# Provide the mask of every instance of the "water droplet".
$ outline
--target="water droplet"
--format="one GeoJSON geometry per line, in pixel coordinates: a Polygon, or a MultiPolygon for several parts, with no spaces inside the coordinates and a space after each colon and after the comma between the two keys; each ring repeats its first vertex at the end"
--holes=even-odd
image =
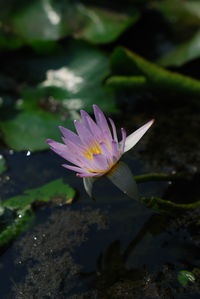
{"type": "Polygon", "coordinates": [[[27,151],[26,156],[30,156],[31,155],[31,151],[27,151]]]}
{"type": "Polygon", "coordinates": [[[10,149],[9,152],[9,153],[11,156],[14,152],[14,150],[10,149]]]}

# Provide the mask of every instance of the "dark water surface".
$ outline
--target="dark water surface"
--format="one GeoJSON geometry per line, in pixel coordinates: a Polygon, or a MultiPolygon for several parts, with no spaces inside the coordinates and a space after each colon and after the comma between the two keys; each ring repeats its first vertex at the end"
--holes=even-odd
{"type": "MultiPolygon", "coordinates": [[[[88,198],[82,186],[82,180],[76,177],[74,173],[67,171],[60,166],[63,160],[50,152],[35,153],[27,156],[27,153],[15,153],[4,151],[8,166],[8,171],[3,174],[1,180],[1,198],[5,199],[23,192],[24,190],[40,186],[54,179],[61,177],[79,192],[73,205],[64,205],[53,203],[45,205],[36,210],[36,216],[33,224],[29,230],[21,235],[2,255],[0,260],[1,294],[2,298],[140,298],[198,298],[199,290],[195,283],[184,289],[177,280],[178,271],[185,269],[191,270],[199,265],[199,249],[198,242],[194,242],[192,233],[188,230],[187,221],[191,221],[191,215],[187,215],[186,219],[165,215],[147,208],[140,202],[135,201],[125,196],[106,179],[98,180],[95,186],[95,202],[88,198]]],[[[170,193],[171,185],[167,182],[148,182],[139,185],[141,195],[162,197],[170,193]]],[[[126,156],[125,162],[129,164],[134,174],[144,173],[145,169],[140,159],[132,158],[131,154],[126,156]]]]}

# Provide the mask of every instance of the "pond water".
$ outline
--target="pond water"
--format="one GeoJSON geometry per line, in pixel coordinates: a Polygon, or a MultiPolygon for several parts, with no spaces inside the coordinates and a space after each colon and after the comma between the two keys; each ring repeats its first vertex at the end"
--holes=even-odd
{"type": "MultiPolygon", "coordinates": [[[[39,204],[34,207],[35,216],[27,230],[11,243],[9,247],[4,247],[2,252],[0,272],[2,286],[1,290],[2,298],[150,298],[198,298],[199,293],[198,282],[189,282],[184,288],[177,279],[181,270],[197,271],[199,264],[199,241],[196,224],[199,218],[199,207],[195,210],[175,211],[165,211],[149,208],[141,202],[130,199],[116,188],[106,179],[102,178],[96,182],[94,190],[94,201],[89,198],[83,188],[82,180],[60,166],[63,160],[50,151],[34,153],[8,151],[4,150],[1,154],[6,158],[8,170],[1,175],[1,198],[6,199],[22,193],[24,190],[36,188],[58,178],[62,179],[78,191],[71,205],[58,200],[54,200],[46,204],[39,204]]],[[[176,181],[149,181],[139,184],[141,197],[156,197],[168,199],[174,198],[178,203],[183,190],[193,190],[192,202],[200,195],[193,170],[189,180],[183,179],[176,181]]],[[[135,176],[144,173],[156,163],[152,160],[148,164],[146,145],[152,139],[147,137],[142,144],[125,156],[124,161],[130,166],[135,176]],[[143,162],[140,155],[144,157],[143,162]]],[[[170,170],[170,164],[166,163],[165,168],[170,170]]],[[[190,202],[190,199],[181,201],[190,202]]]]}

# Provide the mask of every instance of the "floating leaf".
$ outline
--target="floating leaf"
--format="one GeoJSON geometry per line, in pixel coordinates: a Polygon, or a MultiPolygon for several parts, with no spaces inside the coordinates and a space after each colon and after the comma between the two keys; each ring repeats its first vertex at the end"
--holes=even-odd
{"type": "Polygon", "coordinates": [[[114,40],[128,27],[137,21],[139,17],[139,15],[135,10],[132,17],[129,17],[128,15],[112,11],[112,12],[101,8],[89,7],[84,6],[80,4],[76,7],[82,21],[83,25],[82,23],[81,29],[77,30],[74,34],[75,37],[81,38],[89,41],[92,43],[106,43],[114,40]]]}
{"type": "Polygon", "coordinates": [[[38,1],[33,1],[17,10],[12,18],[12,22],[16,32],[22,37],[26,40],[32,41],[33,40],[56,40],[60,38],[62,34],[61,20],[61,16],[60,11],[57,11],[55,7],[52,5],[50,0],[36,0],[38,1]]]}
{"type": "Polygon", "coordinates": [[[173,50],[166,55],[160,58],[157,62],[162,66],[181,66],[186,63],[190,61],[199,57],[200,57],[200,31],[198,31],[193,37],[192,39],[178,46],[173,50]]]}
{"type": "MultiPolygon", "coordinates": [[[[58,124],[67,125],[67,120],[65,123],[59,119],[59,118],[42,111],[40,112],[24,111],[16,115],[14,119],[7,121],[1,123],[1,129],[4,135],[4,139],[6,143],[12,148],[16,150],[25,150],[25,149],[33,151],[36,150],[42,150],[47,148],[45,141],[48,136],[54,136],[56,139],[58,136],[58,127],[57,129],[58,124]]],[[[68,122],[68,127],[70,124],[68,122]]]]}
{"type": "Polygon", "coordinates": [[[135,88],[135,86],[140,87],[144,90],[144,89],[158,91],[160,90],[166,93],[170,93],[175,94],[180,93],[184,95],[191,95],[200,96],[200,81],[177,73],[166,70],[146,60],[133,52],[119,46],[112,55],[111,60],[111,64],[114,76],[108,79],[107,83],[112,85],[116,84],[129,86],[135,88]]]}
{"type": "Polygon", "coordinates": [[[68,46],[66,50],[58,55],[52,55],[45,57],[32,59],[31,61],[19,63],[21,68],[21,73],[27,73],[26,68],[31,75],[31,82],[37,79],[33,77],[45,78],[34,88],[27,88],[21,91],[22,100],[18,101],[17,108],[19,112],[15,116],[4,121],[0,121],[0,127],[7,145],[16,150],[41,150],[49,148],[45,141],[48,138],[59,140],[59,133],[58,126],[61,125],[72,129],[73,125],[72,120],[79,117],[78,112],[81,108],[90,112],[92,104],[97,103],[104,111],[111,112],[116,112],[113,94],[108,88],[102,86],[103,79],[107,76],[109,68],[107,57],[99,51],[83,43],[75,42],[68,46]]]}
{"type": "Polygon", "coordinates": [[[77,39],[83,39],[95,44],[98,43],[107,43],[113,41],[120,36],[124,30],[137,21],[139,17],[139,13],[134,9],[121,11],[111,11],[106,8],[100,6],[96,7],[87,5],[80,2],[70,1],[65,2],[61,0],[57,1],[45,0],[37,0],[14,6],[12,9],[5,4],[1,12],[4,26],[0,33],[0,47],[4,48],[13,49],[17,48],[25,44],[27,44],[34,48],[37,52],[48,52],[53,51],[56,47],[56,43],[51,43],[70,35],[77,39]]]}
{"type": "Polygon", "coordinates": [[[75,190],[68,185],[64,183],[62,179],[58,179],[46,184],[41,187],[28,190],[25,191],[23,195],[16,196],[3,201],[0,205],[0,223],[2,228],[3,223],[3,229],[0,233],[0,246],[7,244],[19,235],[23,231],[27,228],[33,218],[32,204],[38,202],[48,202],[52,200],[61,200],[62,202],[66,202],[74,198],[75,194],[75,190]],[[5,224],[5,217],[7,222],[5,226],[5,224]]]}
{"type": "Polygon", "coordinates": [[[75,196],[75,192],[73,188],[72,188],[68,185],[64,183],[62,179],[57,179],[40,187],[24,191],[24,195],[21,195],[13,197],[2,202],[2,206],[12,209],[22,209],[31,204],[37,201],[42,202],[47,202],[54,198],[60,197],[64,197],[65,200],[72,198],[75,196]]]}
{"type": "Polygon", "coordinates": [[[182,286],[187,286],[189,282],[193,282],[195,281],[195,277],[193,273],[186,270],[181,270],[183,271],[179,271],[178,278],[178,280],[182,286]]]}

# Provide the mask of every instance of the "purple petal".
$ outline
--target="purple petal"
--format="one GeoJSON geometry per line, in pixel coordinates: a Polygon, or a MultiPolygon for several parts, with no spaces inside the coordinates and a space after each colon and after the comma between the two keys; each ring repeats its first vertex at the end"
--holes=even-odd
{"type": "Polygon", "coordinates": [[[47,142],[50,146],[53,151],[62,157],[66,160],[67,160],[72,163],[81,167],[84,165],[84,161],[83,161],[81,156],[82,155],[78,156],[69,150],[67,146],[61,143],[59,143],[55,141],[49,139],[47,142]]]}
{"type": "Polygon", "coordinates": [[[116,163],[120,157],[121,155],[119,151],[119,147],[118,142],[114,141],[112,141],[112,148],[113,162],[116,163]]]}
{"type": "Polygon", "coordinates": [[[121,129],[122,135],[122,140],[120,146],[121,144],[121,154],[125,153],[124,152],[126,139],[126,132],[124,128],[121,129]]]}
{"type": "Polygon", "coordinates": [[[87,117],[90,117],[88,113],[86,111],[82,110],[80,110],[80,111],[82,122],[83,123],[85,127],[88,127],[86,128],[90,130],[90,128],[88,122],[87,117]]]}
{"type": "Polygon", "coordinates": [[[95,173],[85,174],[79,173],[81,174],[77,173],[76,176],[84,178],[85,177],[86,178],[93,177],[97,177],[102,176],[102,173],[95,173]]]}
{"type": "Polygon", "coordinates": [[[74,166],[66,164],[62,164],[63,167],[76,172],[85,173],[87,172],[88,173],[87,171],[81,168],[74,166]]]}
{"type": "Polygon", "coordinates": [[[81,159],[82,160],[84,164],[83,168],[89,171],[90,169],[92,174],[93,171],[94,173],[106,170],[109,167],[106,158],[101,154],[93,154],[93,159],[91,160],[88,159],[83,156],[81,159]]]}
{"type": "Polygon", "coordinates": [[[107,140],[111,141],[112,140],[112,136],[107,122],[106,118],[104,114],[101,110],[97,105],[93,105],[93,109],[94,111],[95,117],[97,124],[103,133],[104,134],[106,135],[107,139],[107,140]]]}
{"type": "Polygon", "coordinates": [[[75,154],[79,155],[84,153],[82,152],[84,152],[88,149],[82,145],[81,146],[72,142],[64,137],[62,137],[62,139],[67,146],[68,150],[69,149],[71,150],[69,151],[75,155],[75,154]]]}
{"type": "Polygon", "coordinates": [[[107,160],[105,156],[101,154],[93,154],[93,160],[95,168],[99,170],[100,171],[106,171],[109,167],[108,161],[107,160]]]}
{"type": "Polygon", "coordinates": [[[110,118],[108,118],[111,124],[113,133],[113,137],[114,141],[118,142],[118,139],[115,125],[112,119],[110,118]]]}
{"type": "Polygon", "coordinates": [[[81,114],[82,118],[84,121],[84,123],[93,135],[95,137],[96,141],[101,141],[103,137],[102,135],[102,131],[101,130],[90,116],[86,111],[82,110],[81,109],[81,114]]]}
{"type": "MultiPolygon", "coordinates": [[[[153,124],[154,120],[152,120],[148,122],[137,130],[127,137],[126,140],[125,145],[124,152],[126,152],[132,148],[142,137],[151,126],[153,124]]],[[[123,143],[123,140],[122,141],[123,143]]]]}
{"type": "Polygon", "coordinates": [[[80,138],[82,143],[88,147],[89,146],[93,143],[95,142],[95,140],[89,129],[85,126],[83,122],[78,121],[74,121],[74,124],[76,128],[78,134],[80,138]]]}
{"type": "Polygon", "coordinates": [[[82,145],[80,138],[80,137],[73,132],[68,129],[61,126],[59,126],[59,128],[66,140],[69,140],[74,143],[80,146],[82,145]]]}
{"type": "Polygon", "coordinates": [[[63,144],[50,139],[46,140],[46,141],[50,146],[52,149],[57,151],[62,152],[64,153],[68,151],[68,150],[67,146],[63,144]]]}
{"type": "Polygon", "coordinates": [[[109,165],[113,164],[112,156],[112,152],[108,149],[107,143],[106,145],[104,142],[101,142],[100,145],[102,153],[106,159],[109,165]]]}

